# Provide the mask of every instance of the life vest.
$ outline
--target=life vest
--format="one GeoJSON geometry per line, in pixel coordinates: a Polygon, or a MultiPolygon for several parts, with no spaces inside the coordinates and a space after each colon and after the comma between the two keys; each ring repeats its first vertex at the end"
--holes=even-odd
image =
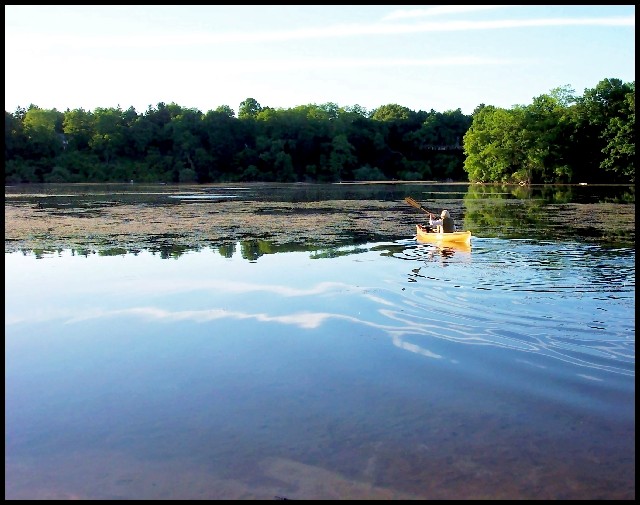
{"type": "Polygon", "coordinates": [[[453,218],[449,217],[446,217],[442,219],[443,224],[442,225],[442,232],[447,233],[452,233],[455,231],[455,227],[453,218]]]}

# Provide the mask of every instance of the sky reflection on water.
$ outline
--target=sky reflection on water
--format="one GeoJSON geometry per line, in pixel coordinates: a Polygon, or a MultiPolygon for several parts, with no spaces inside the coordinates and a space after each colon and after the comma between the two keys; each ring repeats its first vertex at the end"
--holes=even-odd
{"type": "Polygon", "coordinates": [[[577,243],[556,244],[523,240],[474,239],[472,252],[448,251],[409,240],[360,246],[352,253],[319,258],[308,252],[267,254],[254,261],[206,250],[166,260],[145,251],[121,256],[74,256],[67,251],[37,258],[19,253],[5,254],[5,497],[156,498],[366,498],[626,498],[635,497],[635,249],[608,249],[577,243]]]}

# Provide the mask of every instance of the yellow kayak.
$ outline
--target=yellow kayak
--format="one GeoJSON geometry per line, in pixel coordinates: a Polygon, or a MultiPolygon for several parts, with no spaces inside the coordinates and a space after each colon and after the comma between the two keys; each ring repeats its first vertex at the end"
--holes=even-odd
{"type": "Polygon", "coordinates": [[[460,231],[448,233],[429,232],[423,225],[417,225],[417,240],[420,242],[434,243],[442,245],[446,245],[451,244],[452,246],[461,245],[470,246],[471,238],[471,231],[460,231]]]}

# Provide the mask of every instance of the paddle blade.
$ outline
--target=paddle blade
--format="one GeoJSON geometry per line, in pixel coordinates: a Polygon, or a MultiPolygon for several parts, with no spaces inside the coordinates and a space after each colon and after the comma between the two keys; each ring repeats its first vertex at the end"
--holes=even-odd
{"type": "Polygon", "coordinates": [[[430,214],[430,212],[426,209],[421,206],[419,202],[418,202],[414,199],[410,197],[405,197],[405,201],[410,205],[426,213],[430,214]]]}
{"type": "Polygon", "coordinates": [[[420,209],[421,207],[421,206],[417,201],[410,197],[406,197],[405,200],[408,204],[416,208],[420,209]]]}

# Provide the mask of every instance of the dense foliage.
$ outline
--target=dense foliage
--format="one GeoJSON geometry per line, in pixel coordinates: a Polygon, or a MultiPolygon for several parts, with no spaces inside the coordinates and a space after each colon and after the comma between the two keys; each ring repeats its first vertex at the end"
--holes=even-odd
{"type": "Polygon", "coordinates": [[[54,182],[196,182],[201,183],[243,181],[330,182],[349,180],[446,180],[480,182],[553,183],[562,182],[635,182],[635,83],[623,83],[617,79],[606,79],[577,98],[567,86],[533,99],[533,104],[505,109],[480,104],[470,117],[459,110],[442,112],[416,112],[396,104],[387,104],[369,112],[359,106],[341,107],[333,103],[304,105],[289,109],[264,108],[252,97],[240,103],[237,116],[227,104],[206,113],[177,105],[161,103],[140,115],[134,108],[98,108],[93,111],[42,109],[34,105],[5,114],[5,183],[54,182]]]}
{"type": "Polygon", "coordinates": [[[514,107],[510,110],[481,105],[474,111],[472,125],[464,136],[465,168],[470,181],[486,182],[549,183],[595,182],[608,183],[635,183],[635,83],[623,83],[618,79],[604,79],[593,89],[587,89],[582,97],[576,97],[567,86],[554,89],[551,93],[536,97],[531,105],[514,107]]]}

